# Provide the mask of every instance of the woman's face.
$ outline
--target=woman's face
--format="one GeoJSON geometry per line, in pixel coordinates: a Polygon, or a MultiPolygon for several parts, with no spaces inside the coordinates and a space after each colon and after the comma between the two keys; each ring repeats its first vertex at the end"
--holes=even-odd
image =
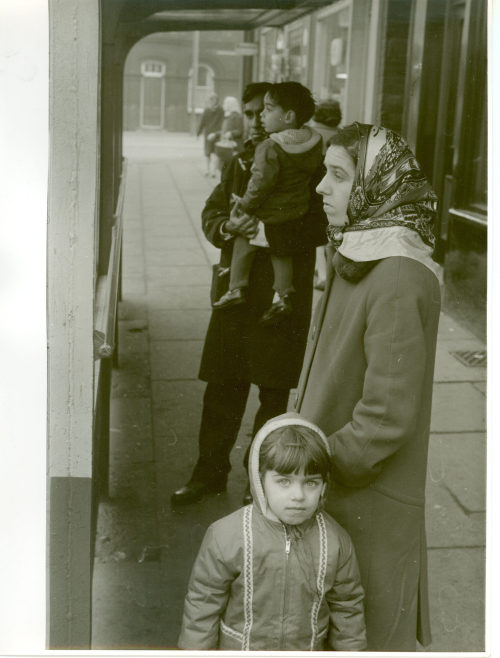
{"type": "Polygon", "coordinates": [[[326,173],[324,177],[317,186],[316,191],[322,195],[324,210],[331,225],[338,226],[343,226],[348,224],[347,209],[355,173],[355,165],[353,159],[345,148],[341,146],[333,145],[328,148],[325,158],[326,173]]]}

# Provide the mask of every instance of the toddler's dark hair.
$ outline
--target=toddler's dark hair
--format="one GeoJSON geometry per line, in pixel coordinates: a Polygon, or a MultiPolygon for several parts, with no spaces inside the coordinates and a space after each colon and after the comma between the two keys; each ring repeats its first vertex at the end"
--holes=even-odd
{"type": "Polygon", "coordinates": [[[324,481],[328,480],[331,464],[327,449],[322,439],[316,432],[309,428],[301,425],[291,425],[274,429],[264,440],[260,448],[259,457],[259,472],[262,477],[268,470],[274,470],[281,474],[289,474],[298,472],[303,469],[305,475],[320,474],[324,481]]]}
{"type": "Polygon", "coordinates": [[[294,110],[297,122],[299,127],[306,123],[313,116],[315,109],[315,103],[309,90],[304,86],[297,82],[291,81],[279,83],[274,83],[267,92],[271,99],[285,111],[294,110]]]}

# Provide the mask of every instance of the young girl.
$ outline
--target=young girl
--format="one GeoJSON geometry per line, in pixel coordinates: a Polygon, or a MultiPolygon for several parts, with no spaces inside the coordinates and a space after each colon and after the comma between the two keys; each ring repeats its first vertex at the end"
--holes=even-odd
{"type": "Polygon", "coordinates": [[[231,650],[325,650],[361,651],[366,647],[362,589],[355,555],[349,535],[328,515],[319,510],[327,486],[330,460],[327,441],[320,429],[296,414],[288,413],[267,422],[254,438],[250,455],[249,472],[254,503],[219,520],[209,527],[193,567],[186,598],[179,647],[192,650],[214,649],[231,650]]]}

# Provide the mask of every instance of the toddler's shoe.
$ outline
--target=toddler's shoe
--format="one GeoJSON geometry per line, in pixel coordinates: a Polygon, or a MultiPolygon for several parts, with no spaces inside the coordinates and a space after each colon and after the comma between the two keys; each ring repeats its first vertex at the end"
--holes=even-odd
{"type": "Polygon", "coordinates": [[[277,324],[290,315],[292,311],[292,304],[289,295],[282,295],[278,301],[274,302],[271,306],[261,317],[259,321],[259,324],[264,326],[277,324]]]}
{"type": "Polygon", "coordinates": [[[242,288],[235,288],[235,289],[227,291],[220,299],[212,304],[213,309],[224,309],[236,305],[241,304],[246,302],[245,295],[242,288]]]}

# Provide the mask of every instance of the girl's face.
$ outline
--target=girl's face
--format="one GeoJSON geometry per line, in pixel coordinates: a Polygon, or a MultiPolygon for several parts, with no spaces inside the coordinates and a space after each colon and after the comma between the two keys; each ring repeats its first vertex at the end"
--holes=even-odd
{"type": "Polygon", "coordinates": [[[279,521],[289,525],[299,525],[314,515],[318,507],[321,496],[325,490],[326,484],[320,474],[306,475],[302,472],[289,474],[281,474],[274,470],[267,470],[264,475],[262,482],[264,491],[269,508],[279,521]]]}
{"type": "Polygon", "coordinates": [[[268,134],[283,131],[287,126],[285,123],[285,115],[286,113],[281,106],[277,105],[272,99],[269,94],[266,93],[264,100],[264,108],[261,115],[262,122],[265,129],[268,134]]]}
{"type": "Polygon", "coordinates": [[[334,226],[343,226],[348,224],[347,209],[355,174],[355,164],[352,158],[346,149],[341,146],[333,145],[328,148],[325,158],[326,173],[324,177],[317,186],[316,191],[323,196],[323,204],[329,223],[334,226]]]}

